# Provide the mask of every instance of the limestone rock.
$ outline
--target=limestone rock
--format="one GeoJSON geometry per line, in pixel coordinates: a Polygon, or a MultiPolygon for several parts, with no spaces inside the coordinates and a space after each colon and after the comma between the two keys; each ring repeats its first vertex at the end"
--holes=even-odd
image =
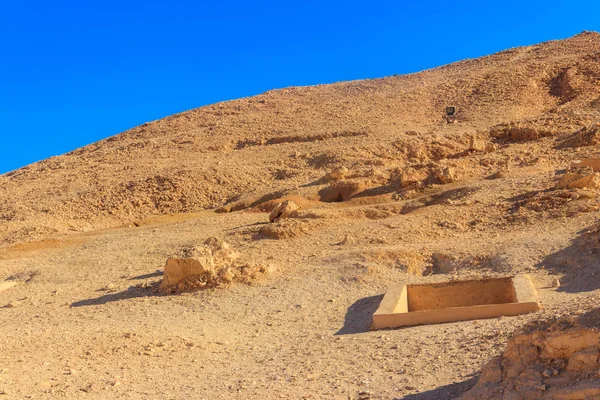
{"type": "Polygon", "coordinates": [[[484,366],[479,380],[476,385],[460,398],[466,400],[487,398],[526,399],[578,399],[597,398],[600,393],[600,382],[597,380],[590,382],[589,376],[595,374],[599,367],[599,356],[600,332],[592,329],[580,328],[567,328],[565,329],[553,329],[517,335],[509,341],[505,352],[499,357],[494,358],[484,366]],[[557,366],[559,369],[548,369],[547,365],[557,366]]]}
{"type": "Polygon", "coordinates": [[[212,255],[204,255],[206,256],[201,256],[185,258],[169,258],[166,263],[164,272],[163,281],[161,282],[160,289],[164,290],[172,286],[175,286],[187,279],[193,277],[197,277],[207,281],[214,273],[214,260],[212,255]]]}
{"type": "Polygon", "coordinates": [[[282,219],[288,218],[291,213],[299,209],[299,207],[296,203],[291,200],[285,200],[285,201],[276,206],[271,212],[269,216],[270,222],[276,222],[282,219]]]}
{"type": "Polygon", "coordinates": [[[456,180],[456,172],[454,168],[452,167],[447,167],[445,168],[440,168],[436,170],[435,170],[434,174],[436,179],[443,184],[445,184],[453,182],[456,180]]]}
{"type": "Polygon", "coordinates": [[[335,169],[326,174],[325,178],[328,180],[340,180],[345,179],[349,176],[350,172],[348,168],[343,166],[341,167],[335,168],[335,169]]]}
{"type": "Polygon", "coordinates": [[[592,346],[578,352],[572,355],[569,359],[567,367],[566,366],[567,371],[575,371],[579,372],[594,369],[598,367],[598,359],[600,355],[599,351],[597,346],[592,346]]]}
{"type": "Polygon", "coordinates": [[[556,189],[572,189],[595,188],[600,188],[600,173],[595,172],[589,167],[582,167],[569,170],[559,181],[555,186],[556,189]]]}
{"type": "Polygon", "coordinates": [[[397,169],[392,172],[390,179],[392,183],[400,184],[400,187],[404,188],[421,183],[427,179],[429,174],[427,170],[423,169],[416,169],[412,167],[408,167],[401,170],[397,169]]]}
{"type": "Polygon", "coordinates": [[[486,148],[486,144],[484,140],[476,136],[471,136],[469,139],[469,150],[474,151],[479,151],[483,152],[486,148]]]}
{"type": "Polygon", "coordinates": [[[263,273],[271,272],[272,268],[242,260],[240,254],[228,243],[218,238],[212,237],[205,240],[201,246],[190,246],[185,248],[176,256],[169,258],[166,263],[163,278],[159,289],[167,293],[182,291],[199,290],[217,287],[235,282],[249,283],[263,273]]]}

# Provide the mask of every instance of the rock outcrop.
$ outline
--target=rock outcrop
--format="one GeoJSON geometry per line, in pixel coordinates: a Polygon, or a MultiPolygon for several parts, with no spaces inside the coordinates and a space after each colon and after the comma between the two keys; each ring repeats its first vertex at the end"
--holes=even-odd
{"type": "Polygon", "coordinates": [[[505,352],[500,356],[494,358],[484,366],[477,384],[462,396],[464,400],[487,399],[506,399],[523,400],[546,399],[600,399],[600,376],[598,372],[600,367],[600,332],[594,329],[572,328],[544,331],[537,331],[516,336],[509,341],[505,352]]]}

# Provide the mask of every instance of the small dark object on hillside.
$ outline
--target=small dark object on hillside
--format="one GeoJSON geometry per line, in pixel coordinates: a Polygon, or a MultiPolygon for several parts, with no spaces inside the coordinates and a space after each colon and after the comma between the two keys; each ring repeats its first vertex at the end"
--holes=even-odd
{"type": "Polygon", "coordinates": [[[447,108],[446,106],[446,117],[447,123],[455,123],[456,121],[456,114],[457,110],[456,107],[452,106],[448,106],[447,108]]]}

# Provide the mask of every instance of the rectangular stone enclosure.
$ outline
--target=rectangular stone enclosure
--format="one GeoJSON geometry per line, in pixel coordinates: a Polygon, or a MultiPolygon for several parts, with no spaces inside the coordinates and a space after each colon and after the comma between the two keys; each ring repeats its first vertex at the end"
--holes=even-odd
{"type": "Polygon", "coordinates": [[[415,325],[439,323],[517,315],[536,311],[540,309],[535,288],[530,277],[524,274],[512,277],[438,283],[430,284],[418,284],[396,285],[390,287],[373,316],[371,330],[415,325]]]}

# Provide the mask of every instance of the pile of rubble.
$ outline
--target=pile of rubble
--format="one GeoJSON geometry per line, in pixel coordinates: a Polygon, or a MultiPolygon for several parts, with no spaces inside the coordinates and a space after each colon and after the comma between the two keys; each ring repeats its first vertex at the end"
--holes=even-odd
{"type": "Polygon", "coordinates": [[[199,290],[217,287],[237,281],[247,283],[255,279],[261,274],[273,271],[273,266],[263,266],[240,259],[240,254],[236,251],[225,241],[213,237],[208,239],[201,246],[190,246],[182,250],[180,256],[168,258],[160,288],[164,292],[171,293],[185,291],[199,290]]]}

